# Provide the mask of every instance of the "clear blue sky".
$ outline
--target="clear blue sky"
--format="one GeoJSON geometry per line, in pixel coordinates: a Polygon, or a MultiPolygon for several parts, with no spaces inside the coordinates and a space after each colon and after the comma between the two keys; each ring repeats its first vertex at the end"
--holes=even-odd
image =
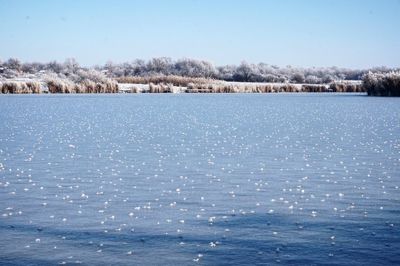
{"type": "Polygon", "coordinates": [[[153,57],[166,56],[175,59],[184,57],[208,60],[218,65],[227,64],[237,64],[244,60],[251,63],[264,62],[281,66],[333,66],[357,68],[376,66],[400,67],[400,0],[244,0],[240,1],[230,0],[163,0],[131,1],[113,0],[106,1],[72,0],[0,0],[0,59],[4,60],[10,57],[16,57],[24,61],[39,61],[43,62],[53,60],[64,61],[65,58],[74,57],[83,65],[102,64],[109,60],[116,62],[129,61],[136,58],[147,59],[153,57]]]}

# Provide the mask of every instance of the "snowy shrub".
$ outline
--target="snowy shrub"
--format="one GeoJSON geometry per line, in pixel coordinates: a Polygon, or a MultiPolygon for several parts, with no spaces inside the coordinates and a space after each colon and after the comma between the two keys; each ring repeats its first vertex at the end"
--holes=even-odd
{"type": "Polygon", "coordinates": [[[379,96],[395,96],[400,97],[400,71],[395,72],[383,73],[374,73],[370,72],[363,76],[362,87],[367,91],[368,95],[379,96]]]}

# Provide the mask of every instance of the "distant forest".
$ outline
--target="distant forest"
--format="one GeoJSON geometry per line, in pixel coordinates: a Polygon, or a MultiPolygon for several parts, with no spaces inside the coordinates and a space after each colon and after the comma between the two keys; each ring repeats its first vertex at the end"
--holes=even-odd
{"type": "Polygon", "coordinates": [[[385,67],[379,67],[361,70],[334,67],[312,68],[304,68],[288,66],[282,67],[263,63],[255,64],[244,62],[238,65],[233,65],[215,66],[209,62],[200,60],[190,59],[183,59],[175,60],[165,57],[154,58],[147,61],[138,59],[129,62],[121,63],[115,63],[109,62],[103,65],[99,65],[88,68],[82,66],[74,59],[68,59],[62,63],[54,61],[46,63],[34,62],[21,62],[19,59],[11,58],[5,61],[0,61],[0,78],[7,79],[21,77],[28,75],[32,75],[41,78],[49,75],[58,78],[71,80],[73,82],[81,82],[84,80],[93,80],[96,82],[108,79],[118,79],[126,77],[178,76],[194,78],[200,78],[241,82],[260,82],[285,83],[326,84],[339,81],[360,80],[369,72],[382,73],[388,73],[397,70],[385,67]]]}

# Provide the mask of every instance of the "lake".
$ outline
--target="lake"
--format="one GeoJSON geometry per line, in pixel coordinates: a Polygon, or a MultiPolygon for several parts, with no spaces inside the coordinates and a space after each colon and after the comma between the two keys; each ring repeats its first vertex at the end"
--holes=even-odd
{"type": "Polygon", "coordinates": [[[0,265],[49,265],[60,264],[121,265],[340,265],[400,265],[400,99],[369,97],[357,94],[152,94],[127,95],[0,95],[0,265]]]}

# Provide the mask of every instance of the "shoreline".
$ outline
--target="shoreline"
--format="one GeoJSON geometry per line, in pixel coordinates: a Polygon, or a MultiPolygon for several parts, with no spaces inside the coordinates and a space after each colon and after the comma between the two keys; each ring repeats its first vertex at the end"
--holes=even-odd
{"type": "Polygon", "coordinates": [[[38,80],[8,79],[10,80],[0,81],[0,94],[95,94],[99,93],[112,94],[118,93],[122,94],[131,93],[173,93],[177,94],[198,93],[202,94],[207,93],[298,93],[366,93],[360,82],[335,82],[328,84],[269,83],[249,82],[229,82],[216,80],[208,83],[192,83],[179,85],[170,83],[149,83],[145,84],[139,83],[118,83],[114,81],[102,83],[87,82],[83,83],[65,83],[59,80],[58,81],[52,80],[48,81],[38,80]]]}

